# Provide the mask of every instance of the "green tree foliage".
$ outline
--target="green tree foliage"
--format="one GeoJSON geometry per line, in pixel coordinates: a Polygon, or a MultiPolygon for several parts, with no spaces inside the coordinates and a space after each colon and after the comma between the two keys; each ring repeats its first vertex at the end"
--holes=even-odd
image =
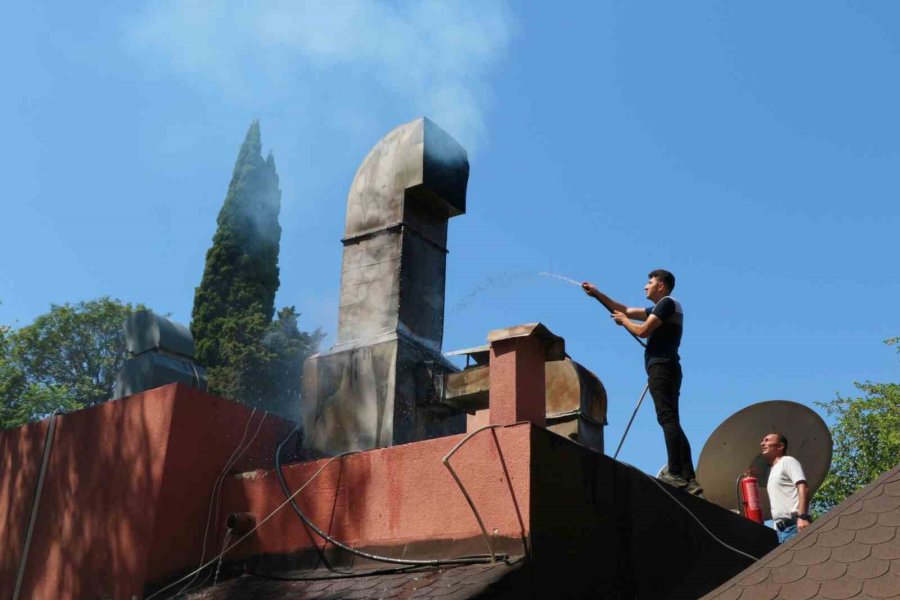
{"type": "Polygon", "coordinates": [[[217,343],[217,356],[220,362],[207,368],[207,376],[211,391],[222,396],[240,401],[253,406],[266,406],[265,371],[270,360],[269,353],[261,343],[267,328],[267,323],[263,316],[257,311],[248,310],[238,314],[232,314],[227,318],[219,320],[220,326],[217,343]]]}
{"type": "Polygon", "coordinates": [[[238,155],[226,197],[217,219],[218,227],[207,255],[201,285],[196,289],[191,327],[196,343],[198,361],[206,367],[211,391],[229,398],[294,417],[288,407],[299,398],[299,380],[303,359],[314,351],[321,337],[320,332],[304,333],[297,328],[297,313],[293,307],[281,310],[278,318],[273,322],[275,294],[279,286],[278,258],[281,230],[278,220],[281,196],[274,160],[270,153],[267,159],[262,158],[259,122],[254,122],[250,127],[238,155]]]}
{"type": "Polygon", "coordinates": [[[95,300],[74,304],[52,305],[49,312],[36,318],[33,323],[18,330],[0,326],[0,427],[12,427],[47,416],[55,410],[67,411],[94,405],[108,400],[114,391],[116,377],[126,358],[123,324],[127,317],[142,308],[106,297],[95,300]]]}
{"type": "Polygon", "coordinates": [[[263,344],[270,356],[266,371],[267,377],[268,396],[272,399],[272,410],[294,419],[300,418],[296,411],[300,396],[302,375],[302,366],[307,357],[316,352],[324,334],[320,329],[310,332],[300,331],[298,321],[300,315],[292,305],[280,310],[275,321],[270,325],[263,339],[263,344]]]}
{"type": "Polygon", "coordinates": [[[217,382],[216,393],[296,420],[301,385],[303,361],[316,351],[324,334],[318,329],[312,332],[299,331],[298,322],[299,314],[293,306],[279,310],[277,317],[272,323],[266,324],[259,313],[247,313],[224,321],[221,351],[225,364],[207,369],[208,380],[217,382]]]}
{"type": "MultiPolygon", "coordinates": [[[[826,512],[900,462],[900,383],[854,383],[862,395],[852,398],[837,396],[834,400],[819,403],[835,421],[831,431],[834,442],[832,466],[825,480],[813,498],[813,508],[819,513],[826,512]]],[[[900,337],[885,341],[890,345],[898,344],[900,337]]]]}
{"type": "MultiPolygon", "coordinates": [[[[195,293],[191,327],[196,344],[198,361],[213,370],[230,364],[235,358],[227,347],[235,341],[230,336],[245,338],[260,332],[252,329],[271,322],[274,312],[274,298],[279,285],[278,258],[281,230],[278,220],[281,198],[273,155],[264,160],[261,154],[260,129],[258,121],[251,124],[238,155],[226,197],[217,219],[218,226],[207,254],[202,280],[195,293]]],[[[215,391],[225,390],[213,376],[210,381],[215,391]]]]}

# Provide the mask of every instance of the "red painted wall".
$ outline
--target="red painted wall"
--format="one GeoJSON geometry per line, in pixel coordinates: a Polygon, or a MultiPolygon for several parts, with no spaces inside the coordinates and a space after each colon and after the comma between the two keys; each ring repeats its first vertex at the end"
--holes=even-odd
{"type": "MultiPolygon", "coordinates": [[[[465,436],[457,435],[404,445],[368,451],[333,461],[295,500],[314,523],[337,539],[353,547],[391,546],[395,556],[409,542],[473,540],[476,553],[487,553],[477,522],[463,495],[440,459],[465,436]]],[[[529,423],[496,429],[499,451],[491,430],[482,431],[469,440],[451,459],[451,463],[471,496],[490,534],[497,537],[518,540],[527,533],[531,452],[529,423]],[[509,483],[500,460],[501,451],[509,473],[509,483]],[[525,527],[519,522],[518,514],[522,515],[525,527]]],[[[288,505],[279,511],[227,557],[234,558],[242,555],[291,553],[310,549],[311,545],[299,519],[288,505]]],[[[273,472],[261,471],[229,479],[225,485],[224,505],[228,512],[253,512],[260,522],[286,499],[273,472]]],[[[327,460],[285,465],[286,482],[291,490],[298,490],[327,460]]],[[[453,544],[431,545],[427,552],[453,551],[453,544]]]]}
{"type": "Polygon", "coordinates": [[[504,424],[529,421],[542,427],[546,426],[545,371],[545,350],[542,341],[534,335],[500,340],[491,343],[490,356],[490,364],[489,419],[491,424],[504,424]]]}
{"type": "MultiPolygon", "coordinates": [[[[159,582],[197,567],[213,484],[248,426],[252,435],[261,421],[246,407],[179,385],[171,385],[60,417],[26,573],[22,599],[141,598],[145,582],[159,582]]],[[[558,591],[561,572],[571,575],[571,595],[614,589],[645,597],[662,597],[672,576],[659,565],[676,564],[689,598],[734,574],[744,566],[712,539],[681,506],[643,474],[527,422],[478,432],[451,460],[481,514],[490,535],[504,545],[500,550],[519,554],[521,537],[528,537],[541,584],[558,591]]],[[[385,555],[440,559],[463,553],[486,552],[475,517],[441,459],[463,436],[459,435],[359,453],[333,461],[296,499],[305,512],[321,527],[352,547],[381,548],[385,555]]],[[[0,434],[0,591],[12,591],[47,425],[44,421],[0,434]]],[[[262,520],[285,500],[272,468],[275,447],[290,427],[268,416],[252,446],[225,481],[220,519],[214,523],[207,558],[218,553],[227,513],[249,511],[262,520]]],[[[711,530],[731,544],[759,556],[773,545],[772,531],[683,493],[680,501],[711,530]]],[[[298,518],[285,506],[228,556],[304,553],[312,546],[298,518]]],[[[322,460],[285,466],[288,486],[295,491],[328,461],[322,460]]]]}
{"type": "MultiPolygon", "coordinates": [[[[28,561],[21,598],[141,598],[144,582],[193,565],[199,557],[209,498],[215,480],[240,438],[252,412],[245,407],[182,385],[174,384],[59,417],[28,561]]],[[[0,433],[3,460],[0,475],[0,590],[13,590],[47,426],[47,421],[0,433]]],[[[269,416],[255,443],[237,467],[270,466],[271,451],[288,428],[284,422],[269,416]]],[[[253,433],[261,415],[256,414],[250,428],[253,433]]]]}
{"type": "MultiPolygon", "coordinates": [[[[251,410],[242,405],[188,388],[179,388],[180,396],[175,405],[160,491],[156,501],[156,517],[151,537],[152,546],[147,567],[147,581],[155,581],[164,575],[198,565],[207,518],[211,491],[226,462],[238,446],[246,428],[248,441],[258,431],[255,441],[231,470],[237,472],[255,468],[274,468],[274,450],[293,425],[271,415],[264,416],[260,410],[251,417],[251,410]]],[[[211,524],[206,558],[213,554],[215,524],[211,524]]],[[[219,512],[219,521],[224,521],[225,515],[219,512]]]]}
{"type": "Polygon", "coordinates": [[[44,438],[50,421],[44,421],[28,424],[14,430],[0,431],[0,539],[3,547],[0,553],[0,590],[8,590],[11,596],[14,585],[21,549],[24,539],[35,485],[39,471],[44,438]]]}
{"type": "MultiPolygon", "coordinates": [[[[722,542],[759,557],[777,545],[772,531],[703,500],[665,487],[638,471],[551,432],[528,423],[497,428],[498,442],[510,476],[507,480],[490,430],[480,431],[451,461],[470,493],[491,536],[504,542],[503,551],[522,555],[521,536],[526,536],[532,556],[532,590],[536,597],[697,598],[753,562],[723,547],[722,542]]],[[[360,549],[379,549],[381,554],[398,558],[446,558],[464,553],[484,552],[476,519],[440,459],[463,437],[455,436],[370,451],[334,461],[296,499],[302,510],[321,528],[349,546],[360,549]]],[[[226,556],[227,561],[252,556],[251,567],[261,572],[290,570],[308,557],[311,545],[300,520],[287,505],[226,556]],[[296,564],[283,555],[295,555],[296,564]]],[[[228,479],[224,502],[226,511],[252,511],[260,522],[286,499],[272,470],[261,470],[228,479]]],[[[298,490],[327,460],[285,466],[288,488],[298,490]]]]}

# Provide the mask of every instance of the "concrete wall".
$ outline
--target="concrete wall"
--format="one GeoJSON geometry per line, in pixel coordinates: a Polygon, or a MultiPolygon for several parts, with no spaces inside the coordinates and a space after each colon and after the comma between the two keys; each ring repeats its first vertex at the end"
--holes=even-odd
{"type": "MultiPolygon", "coordinates": [[[[418,558],[448,557],[466,553],[488,552],[472,510],[440,459],[465,436],[458,435],[368,451],[335,460],[295,499],[307,516],[330,535],[352,547],[381,548],[392,556],[418,558]]],[[[450,461],[468,490],[499,550],[521,554],[523,526],[517,514],[529,514],[530,425],[516,425],[497,429],[497,444],[491,431],[484,431],[471,438],[450,461]],[[508,468],[508,479],[500,461],[500,451],[508,468]]],[[[305,561],[312,546],[301,522],[288,505],[279,511],[227,557],[233,559],[241,556],[297,554],[298,563],[305,561]]],[[[252,512],[259,522],[286,500],[274,473],[268,470],[228,478],[225,485],[223,508],[227,511],[252,512]]],[[[284,466],[287,487],[296,491],[329,461],[321,460],[284,466]]]]}
{"type": "MultiPolygon", "coordinates": [[[[141,598],[146,583],[159,583],[193,569],[198,564],[211,492],[216,479],[248,425],[252,434],[260,419],[243,406],[176,384],[60,417],[27,567],[22,598],[141,598]]],[[[773,532],[702,500],[673,490],[682,507],[645,475],[528,422],[477,433],[450,460],[480,513],[497,551],[523,555],[525,537],[532,558],[529,587],[537,597],[696,598],[744,568],[750,561],[724,548],[699,526],[685,507],[724,542],[759,557],[776,545],[773,532]]],[[[441,459],[464,436],[459,435],[353,454],[331,462],[297,499],[299,506],[321,527],[348,545],[398,557],[435,558],[487,552],[476,519],[441,459]]],[[[48,423],[43,422],[0,433],[0,544],[0,590],[12,590],[48,423]]],[[[270,416],[253,444],[224,485],[220,518],[212,524],[208,558],[221,548],[226,514],[250,511],[261,520],[284,502],[284,495],[271,468],[277,444],[289,427],[270,416]]],[[[285,506],[226,558],[257,557],[250,563],[264,571],[312,556],[312,543],[299,519],[285,506]]],[[[327,460],[285,466],[288,488],[298,490],[327,460]]]]}
{"type": "MultiPolygon", "coordinates": [[[[476,434],[452,460],[500,551],[523,555],[522,534],[526,537],[531,555],[529,591],[539,598],[696,598],[748,566],[752,560],[726,549],[699,526],[691,513],[724,542],[757,557],[776,547],[774,532],[698,498],[667,487],[674,499],[645,474],[530,423],[498,428],[497,437],[506,469],[489,430],[476,434]]],[[[412,558],[445,558],[486,551],[476,522],[464,499],[440,459],[462,436],[455,436],[361,453],[333,462],[296,498],[301,508],[314,523],[342,542],[359,549],[379,548],[384,555],[412,558]]],[[[286,506],[227,558],[255,557],[250,563],[261,572],[313,565],[311,542],[297,516],[286,506]]],[[[226,485],[225,504],[227,510],[254,512],[261,520],[285,500],[273,472],[261,471],[229,479],[226,485]]],[[[289,465],[285,469],[289,489],[298,490],[326,461],[289,465]]]]}
{"type": "MultiPolygon", "coordinates": [[[[240,440],[252,412],[245,407],[176,383],[59,417],[26,569],[21,598],[142,598],[143,584],[196,565],[200,552],[211,490],[224,464],[240,440]]],[[[47,420],[0,433],[1,468],[0,481],[0,590],[13,590],[48,424],[47,420]]],[[[268,416],[257,438],[238,466],[243,469],[271,464],[273,448],[288,429],[287,423],[268,416]]],[[[252,435],[262,415],[258,412],[249,426],[252,435]]]]}
{"type": "Polygon", "coordinates": [[[24,540],[34,492],[40,468],[43,444],[49,425],[49,419],[39,422],[31,423],[13,430],[0,431],[0,539],[2,543],[0,554],[0,589],[7,590],[11,596],[13,589],[22,546],[24,540]]]}
{"type": "Polygon", "coordinates": [[[563,438],[535,428],[532,447],[531,517],[530,522],[536,579],[549,597],[636,598],[651,600],[697,598],[750,565],[754,561],[727,549],[702,528],[697,520],[723,542],[759,558],[778,545],[773,531],[701,499],[656,482],[636,469],[595,452],[590,452],[563,438]]]}

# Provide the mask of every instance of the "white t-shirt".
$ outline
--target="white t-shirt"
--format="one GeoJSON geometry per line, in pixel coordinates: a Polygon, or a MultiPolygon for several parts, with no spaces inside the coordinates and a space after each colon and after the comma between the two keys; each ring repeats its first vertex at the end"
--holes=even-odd
{"type": "Polygon", "coordinates": [[[791,512],[799,512],[799,494],[797,488],[797,483],[806,480],[802,467],[796,459],[790,456],[785,456],[772,466],[768,479],[767,489],[773,519],[791,518],[791,512]]]}

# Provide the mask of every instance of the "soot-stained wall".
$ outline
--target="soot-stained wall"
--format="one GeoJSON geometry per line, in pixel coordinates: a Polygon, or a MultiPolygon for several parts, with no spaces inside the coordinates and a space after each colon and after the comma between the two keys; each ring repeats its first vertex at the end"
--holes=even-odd
{"type": "Polygon", "coordinates": [[[557,597],[639,598],[648,600],[698,598],[753,563],[750,559],[726,548],[722,542],[756,557],[762,556],[778,545],[773,531],[701,499],[668,487],[634,468],[545,431],[534,429],[532,433],[531,534],[537,580],[557,597]],[[722,541],[717,541],[700,526],[698,520],[722,541]]]}
{"type": "Polygon", "coordinates": [[[444,314],[448,219],[465,211],[469,166],[465,150],[449,135],[428,119],[421,118],[394,129],[375,145],[359,167],[348,195],[336,346],[309,359],[304,366],[301,418],[304,430],[304,445],[313,451],[327,454],[392,445],[464,431],[465,414],[450,414],[434,405],[433,382],[443,372],[457,370],[441,354],[444,314]]]}

